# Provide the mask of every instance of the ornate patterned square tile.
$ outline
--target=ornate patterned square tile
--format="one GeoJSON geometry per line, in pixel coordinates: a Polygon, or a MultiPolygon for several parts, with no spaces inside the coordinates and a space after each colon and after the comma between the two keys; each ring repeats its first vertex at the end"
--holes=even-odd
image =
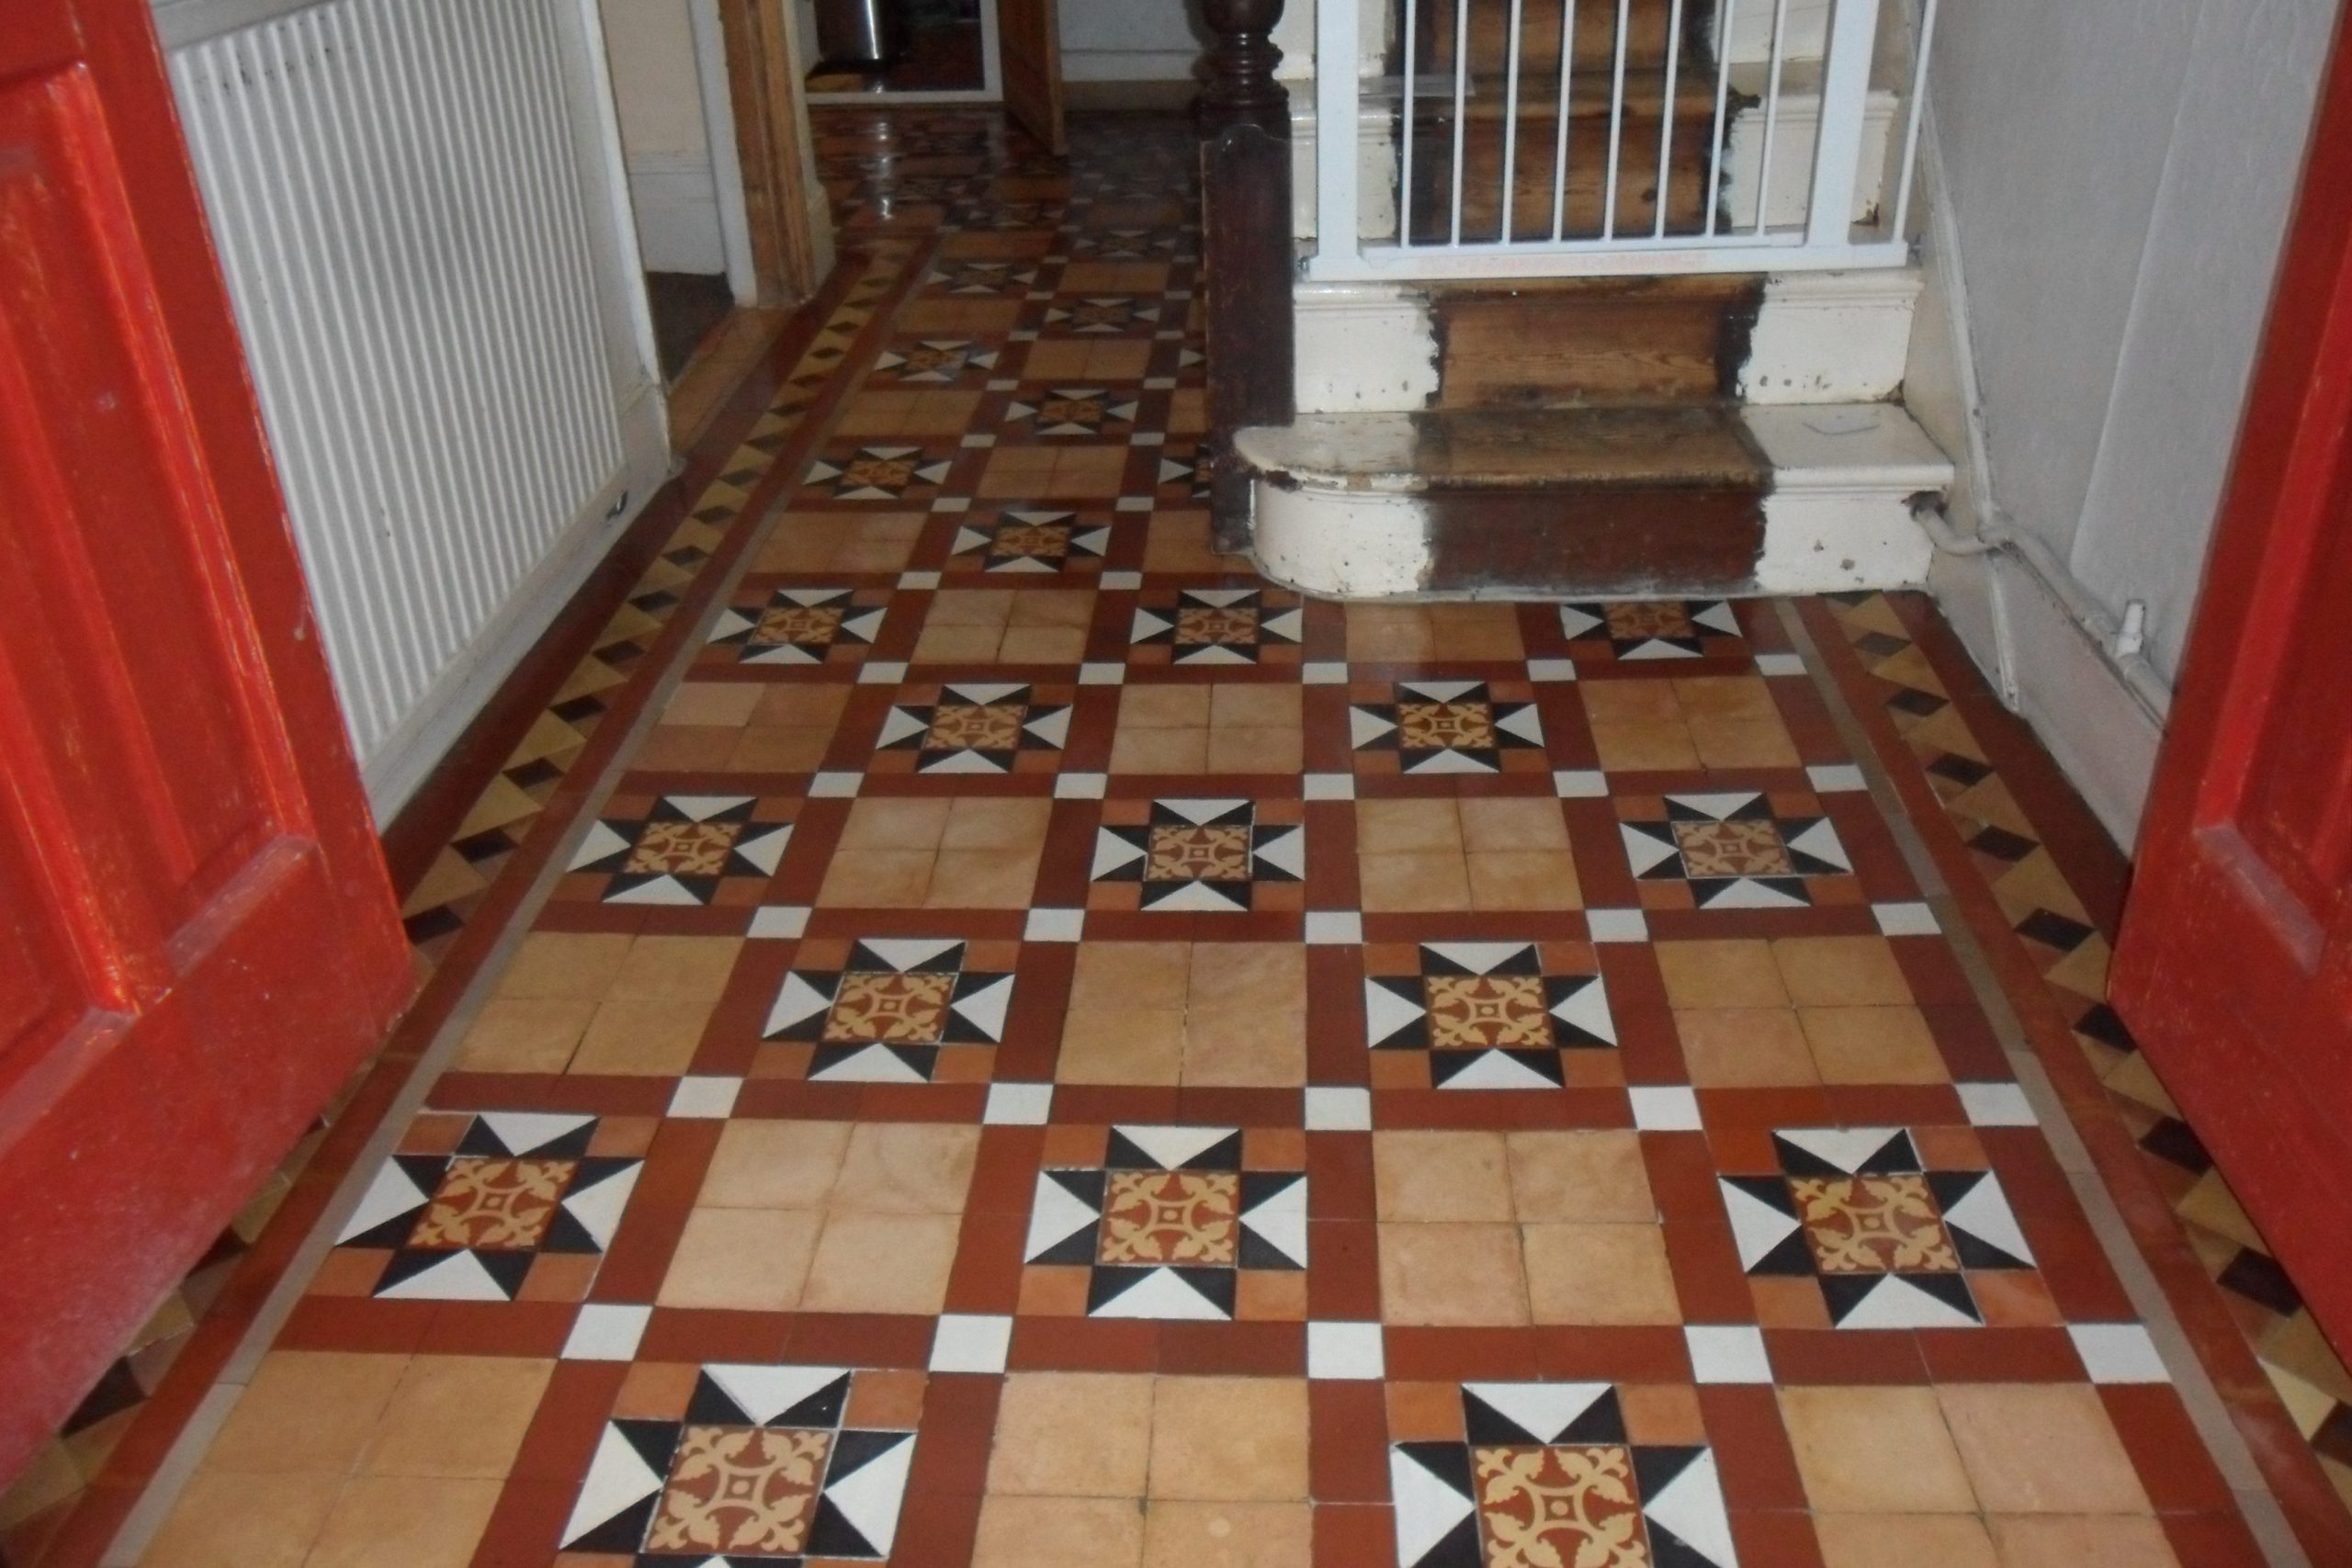
{"type": "Polygon", "coordinates": [[[1101,1131],[1101,1157],[1080,1164],[1049,1159],[1039,1175],[1024,1250],[1023,1310],[1046,1314],[1207,1320],[1304,1318],[1307,1239],[1306,1177],[1299,1160],[1287,1168],[1247,1168],[1244,1133],[1236,1129],[1117,1125],[1101,1131]]]}
{"type": "Polygon", "coordinates": [[[1099,570],[1113,533],[1108,523],[1083,520],[1075,511],[1045,509],[1009,509],[989,519],[965,522],[956,532],[946,566],[948,570],[1007,574],[1059,574],[1099,570]]]}
{"type": "Polygon", "coordinates": [[[1594,651],[1606,658],[1626,661],[1746,655],[1748,647],[1730,601],[1668,600],[1573,603],[1560,606],[1561,627],[1574,652],[1594,651]]]}
{"type": "Polygon", "coordinates": [[[1388,1459],[1399,1565],[1410,1568],[1733,1568],[1735,1555],[1724,1497],[1713,1450],[1702,1441],[1641,1441],[1632,1433],[1618,1387],[1601,1382],[1480,1382],[1459,1386],[1460,1433],[1393,1442],[1388,1459]]]}
{"type": "Polygon", "coordinates": [[[1014,979],[1005,944],[938,940],[876,938],[849,942],[804,942],[770,1009],[762,1034],[768,1041],[804,1043],[813,1047],[805,1076],[813,1079],[925,1083],[947,1076],[941,1071],[944,1055],[970,1055],[970,1048],[991,1048],[1002,1042],[1014,979]]]}
{"type": "Polygon", "coordinates": [[[1619,797],[1622,839],[1634,877],[1646,884],[1684,884],[1693,903],[1700,908],[1786,908],[1823,902],[1821,883],[1840,879],[1850,886],[1854,867],[1833,823],[1811,795],[1781,796],[1758,792],[1672,795],[1649,798],[1619,797]]]}
{"type": "Polygon", "coordinates": [[[594,896],[603,903],[681,907],[711,905],[729,881],[755,887],[774,877],[793,831],[788,815],[797,804],[744,795],[670,795],[651,797],[623,795],[614,797],[581,843],[567,869],[572,874],[603,880],[594,896]]]}
{"type": "Polygon", "coordinates": [[[905,700],[888,709],[877,739],[876,773],[910,770],[924,774],[1051,773],[1067,743],[1075,692],[1071,688],[1006,683],[965,683],[908,688],[905,700]]]}
{"type": "Polygon", "coordinates": [[[729,661],[762,665],[817,665],[859,658],[871,644],[887,613],[887,595],[843,588],[786,588],[741,599],[720,613],[709,635],[709,649],[732,655],[729,661]]]}
{"type": "Polygon", "coordinates": [[[1357,684],[1351,692],[1350,737],[1358,772],[1420,774],[1539,772],[1547,768],[1541,719],[1531,686],[1522,682],[1418,682],[1357,684]]]}
{"type": "Polygon", "coordinates": [[[1305,831],[1300,803],[1237,799],[1112,800],[1104,807],[1091,869],[1090,907],[1199,912],[1227,912],[1304,907],[1305,831]]]}
{"type": "Polygon", "coordinates": [[[812,460],[804,482],[804,492],[842,502],[901,502],[936,496],[953,467],[952,456],[928,454],[921,446],[873,445],[812,460]]]}
{"type": "Polygon", "coordinates": [[[1057,302],[1043,314],[1046,328],[1056,333],[1104,335],[1155,332],[1160,325],[1166,307],[1157,298],[1117,295],[1093,295],[1057,302]]]}
{"type": "Polygon", "coordinates": [[[610,1243],[641,1167],[633,1137],[590,1116],[504,1112],[475,1114],[428,1113],[420,1117],[377,1175],[336,1240],[338,1278],[365,1283],[367,1294],[393,1299],[511,1301],[526,1290],[539,1299],[584,1296],[595,1263],[610,1243]],[[586,1268],[562,1266],[571,1258],[585,1260],[586,1268]]]}
{"type": "Polygon", "coordinates": [[[927,292],[967,297],[989,297],[1025,293],[1038,277],[1035,264],[1021,261],[957,259],[945,262],[925,277],[924,288],[927,292]]]}
{"type": "Polygon", "coordinates": [[[872,378],[883,382],[922,385],[975,385],[985,381],[994,370],[1001,355],[997,348],[970,339],[943,338],[920,340],[885,350],[877,358],[872,378]]]}
{"type": "Polygon", "coordinates": [[[920,1382],[919,1374],[856,1371],[842,1368],[718,1364],[700,1367],[680,1412],[617,1416],[606,1423],[560,1540],[568,1562],[653,1565],[836,1561],[888,1562],[893,1551],[917,1439],[913,1418],[921,1404],[894,1389],[888,1400],[868,1398],[864,1384],[878,1380],[920,1382]],[[854,1413],[881,1406],[887,1420],[854,1413]]]}
{"type": "Polygon", "coordinates": [[[1586,947],[1567,944],[1445,942],[1404,946],[1376,945],[1366,949],[1365,1009],[1368,1043],[1374,1052],[1417,1054],[1424,1060],[1430,1087],[1453,1089],[1551,1089],[1567,1081],[1564,1052],[1612,1048],[1618,1041],[1604,983],[1586,947]]]}
{"type": "Polygon", "coordinates": [[[1134,662],[1204,665],[1296,662],[1304,630],[1304,610],[1298,594],[1272,589],[1213,589],[1146,590],[1135,612],[1129,635],[1134,662]]]}
{"type": "Polygon", "coordinates": [[[1718,1177],[1743,1267],[1750,1276],[1817,1280],[1831,1325],[1850,1328],[1903,1328],[1980,1325],[1986,1321],[1971,1277],[2033,1269],[2032,1255],[1996,1175],[1989,1169],[1930,1169],[1925,1166],[1912,1133],[1901,1128],[1781,1130],[1772,1134],[1781,1175],[1718,1177]]]}
{"type": "Polygon", "coordinates": [[[1102,389],[1053,388],[1017,394],[1007,407],[1003,422],[1016,435],[1047,438],[1066,437],[1097,438],[1124,435],[1133,431],[1140,403],[1132,394],[1115,393],[1102,389]]]}

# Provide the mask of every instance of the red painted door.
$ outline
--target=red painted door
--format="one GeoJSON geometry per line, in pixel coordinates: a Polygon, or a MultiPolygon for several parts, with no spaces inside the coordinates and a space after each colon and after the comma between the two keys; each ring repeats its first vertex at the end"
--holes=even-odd
{"type": "Polygon", "coordinates": [[[6,0],[0,29],[0,1479],[15,1472],[385,1032],[412,987],[410,963],[334,699],[149,19],[149,0],[6,0]]]}
{"type": "Polygon", "coordinates": [[[2340,38],[2318,121],[2145,826],[2113,981],[2116,1005],[2336,1343],[2352,1347],[2352,62],[2340,38]]]}

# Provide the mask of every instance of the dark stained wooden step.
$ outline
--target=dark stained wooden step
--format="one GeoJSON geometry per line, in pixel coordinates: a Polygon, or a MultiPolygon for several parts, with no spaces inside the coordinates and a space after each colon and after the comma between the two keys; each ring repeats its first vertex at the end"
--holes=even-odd
{"type": "MultiPolygon", "coordinates": [[[[1564,17],[1561,0],[1523,0],[1519,33],[1521,72],[1555,79],[1559,67],[1564,17]]],[[[1510,32],[1510,0],[1469,0],[1468,60],[1474,73],[1498,75],[1509,68],[1510,32]]],[[[1572,66],[1580,69],[1612,68],[1617,51],[1618,0],[1576,0],[1572,66]]],[[[1625,46],[1629,72],[1662,64],[1667,56],[1671,27],[1669,0],[1630,0],[1625,46]]],[[[1456,6],[1450,0],[1420,0],[1418,12],[1422,32],[1414,61],[1419,71],[1453,71],[1456,6]]],[[[1708,0],[1685,0],[1681,53],[1686,64],[1704,63],[1700,40],[1705,36],[1708,0]]]]}
{"type": "Polygon", "coordinates": [[[1734,398],[1765,289],[1760,274],[1433,286],[1427,291],[1439,349],[1439,409],[1504,409],[1705,404],[1734,398]]]}
{"type": "MultiPolygon", "coordinates": [[[[1554,117],[1523,122],[1512,164],[1510,239],[1531,241],[1553,238],[1558,145],[1554,117]]],[[[1703,232],[1718,171],[1711,151],[1712,107],[1706,116],[1679,119],[1665,186],[1666,233],[1684,235],[1703,232]]],[[[1567,239],[1601,236],[1608,213],[1610,121],[1570,117],[1563,231],[1567,239]]],[[[1662,126],[1657,118],[1628,117],[1618,135],[1615,231],[1620,236],[1648,234],[1657,228],[1662,126]]],[[[1461,186],[1464,194],[1462,236],[1465,242],[1491,242],[1502,237],[1501,200],[1506,157],[1501,122],[1476,121],[1465,127],[1461,186]]],[[[1451,127],[1422,123],[1414,143],[1410,232],[1417,243],[1442,243],[1451,237],[1453,178],[1451,127]]]]}
{"type": "Polygon", "coordinates": [[[1239,452],[1261,477],[1281,490],[1348,494],[1384,492],[1419,508],[1428,551],[1420,589],[1438,593],[1645,593],[1656,590],[1738,592],[1752,585],[1762,547],[1770,467],[1731,407],[1712,405],[1522,410],[1458,409],[1415,413],[1305,415],[1284,429],[1244,432],[1239,452]]]}

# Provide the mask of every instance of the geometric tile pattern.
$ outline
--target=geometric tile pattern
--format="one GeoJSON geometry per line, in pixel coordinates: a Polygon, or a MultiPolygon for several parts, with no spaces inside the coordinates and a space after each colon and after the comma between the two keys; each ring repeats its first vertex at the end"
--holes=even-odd
{"type": "Polygon", "coordinates": [[[857,1372],[834,1367],[705,1365],[696,1373],[687,1406],[679,1419],[617,1418],[605,1427],[562,1538],[564,1551],[584,1563],[605,1560],[644,1565],[839,1561],[884,1562],[890,1558],[918,1440],[914,1431],[862,1427],[849,1416],[857,1372]]]}
{"type": "Polygon", "coordinates": [[[1361,689],[1350,711],[1351,737],[1361,770],[1394,771],[1411,775],[1541,771],[1547,768],[1541,719],[1529,688],[1521,684],[1473,682],[1398,682],[1389,691],[1361,689]]]}
{"type": "Polygon", "coordinates": [[[1818,879],[1849,877],[1854,870],[1834,824],[1823,814],[1786,812],[1764,792],[1668,795],[1654,807],[1627,805],[1620,830],[1634,876],[1648,883],[1684,883],[1698,908],[1770,908],[1802,907],[1816,901],[1818,879]]]}
{"type": "Polygon", "coordinates": [[[1606,1382],[1479,1382],[1460,1387],[1462,1439],[1418,1439],[1394,1444],[1389,1460],[1398,1562],[1404,1568],[1518,1568],[1573,1564],[1622,1568],[1653,1563],[1685,1568],[1732,1568],[1736,1559],[1731,1526],[1713,1451],[1704,1445],[1640,1443],[1630,1437],[1618,1390],[1606,1382]]]}
{"type": "Polygon", "coordinates": [[[1040,1296],[1066,1280],[1083,1291],[1069,1297],[1088,1316],[1226,1320],[1237,1317],[1240,1292],[1252,1291],[1252,1316],[1279,1315],[1285,1300],[1303,1309],[1304,1296],[1279,1289],[1257,1290],[1268,1275],[1291,1275],[1306,1268],[1308,1182],[1304,1171],[1247,1168],[1242,1131],[1218,1128],[1127,1125],[1110,1127],[1099,1165],[1049,1164],[1039,1175],[1023,1257],[1040,1296]]]}
{"type": "MultiPolygon", "coordinates": [[[[993,1046],[1002,1041],[1014,980],[1012,974],[967,968],[967,944],[955,941],[869,938],[849,943],[838,968],[795,967],[786,977],[767,1013],[764,1039],[814,1043],[809,1078],[909,1083],[927,1081],[937,1073],[943,1051],[957,1047],[993,1046]]],[[[813,942],[802,950],[803,965],[820,956],[813,942]]]]}
{"type": "Polygon", "coordinates": [[[1035,687],[1007,683],[975,683],[905,689],[912,700],[893,706],[886,718],[876,746],[886,759],[894,753],[910,757],[916,772],[923,773],[1001,773],[1051,770],[1069,736],[1071,692],[1056,687],[1050,695],[1035,687]]]}
{"type": "MultiPolygon", "coordinates": [[[[256,1382],[291,1358],[383,1411],[333,1424],[366,1439],[354,1506],[383,1456],[413,1529],[452,1532],[433,1561],[933,1562],[953,1568],[1062,1557],[1274,1562],[1835,1562],[1854,1557],[1879,1485],[1908,1489],[1890,1513],[2026,1551],[2031,1488],[2063,1487],[2077,1557],[2238,1561],[2240,1524],[2015,1085],[1945,930],[1865,902],[1915,896],[1855,773],[1838,694],[1795,679],[1783,605],[1599,607],[1604,636],[1546,605],[1364,606],[1304,601],[1211,550],[1204,511],[1197,224],[1182,198],[1195,151],[1181,132],[1099,138],[1073,166],[1023,149],[987,116],[861,111],[820,118],[817,142],[851,254],[933,254],[944,282],[865,301],[798,392],[846,409],[838,446],[802,432],[727,469],[790,507],[754,546],[752,577],[604,815],[645,828],[663,802],[747,801],[792,850],[667,907],[610,901],[603,859],[560,882],[433,1096],[500,1109],[427,1111],[402,1137],[372,1235],[329,1254],[256,1382]],[[548,1391],[502,1436],[489,1400],[445,1427],[458,1482],[397,1458],[450,1361],[548,1391]],[[373,1295],[402,1247],[472,1282],[473,1300],[373,1295]],[[565,1208],[594,1160],[633,1168],[624,1224],[565,1208]],[[1012,681],[913,682],[909,667],[1021,665],[1012,681]],[[1770,820],[1791,870],[1710,829],[1770,820]],[[514,1117],[595,1123],[583,1152],[514,1126],[514,1117]],[[1840,1436],[1806,1402],[1817,1393],[1881,1424],[1840,1436]],[[1666,828],[1672,874],[1626,843],[1626,826],[1666,828]],[[1917,1437],[1903,1466],[1821,1465],[1917,1437]]],[[[2019,902],[2017,940],[2084,966],[2091,942],[2007,817],[1967,842],[2019,902]]],[[[648,625],[699,616],[718,581],[687,559],[647,584],[648,625]]],[[[707,876],[691,809],[633,875],[707,876]]],[[[595,700],[627,718],[667,654],[595,700]]],[[[1938,789],[1962,792],[1973,760],[1948,748],[1938,789]]],[[[288,1554],[344,1551],[334,1521],[288,1554]]],[[[166,1534],[206,1506],[203,1471],[166,1534]]]]}
{"type": "Polygon", "coordinates": [[[1282,803],[1230,799],[1161,799],[1110,803],[1096,839],[1091,873],[1097,907],[1124,907],[1167,912],[1248,911],[1253,908],[1293,908],[1305,873],[1305,828],[1282,803]]]}
{"type": "Polygon", "coordinates": [[[678,906],[708,905],[728,878],[764,881],[775,875],[791,837],[793,824],[762,816],[761,801],[752,796],[676,795],[657,797],[637,811],[600,818],[591,828],[567,869],[605,878],[599,897],[605,903],[678,906]]]}
{"type": "Polygon", "coordinates": [[[1559,611],[1562,630],[1572,645],[1605,649],[1614,660],[1630,661],[1690,659],[1745,652],[1745,636],[1728,600],[1584,603],[1563,604],[1559,611]]]}
{"type": "Polygon", "coordinates": [[[709,635],[712,646],[734,649],[741,662],[749,665],[820,665],[836,654],[871,644],[885,614],[882,605],[863,604],[854,589],[786,588],[775,591],[763,603],[731,606],[721,614],[709,635]]]}
{"type": "Polygon", "coordinates": [[[1453,1089],[1540,1089],[1566,1083],[1563,1053],[1617,1044],[1604,982],[1597,972],[1577,969],[1577,959],[1535,943],[1432,942],[1400,948],[1376,946],[1367,950],[1364,996],[1369,1043],[1374,1052],[1408,1052],[1425,1055],[1430,1087],[1453,1089]]]}
{"type": "Polygon", "coordinates": [[[1771,1134],[1781,1173],[1773,1177],[1723,1176],[1720,1182],[1745,1270],[1750,1274],[1816,1280],[1833,1325],[1846,1329],[1981,1326],[1986,1319],[1970,1287],[1971,1279],[1991,1272],[2031,1269],[2033,1257],[1995,1173],[1986,1169],[1926,1169],[1911,1132],[1904,1129],[1782,1130],[1771,1134]]]}
{"type": "Polygon", "coordinates": [[[381,1261],[368,1292],[377,1297],[466,1301],[510,1301],[521,1294],[545,1259],[569,1256],[594,1258],[607,1248],[639,1174],[641,1160],[597,1153],[598,1121],[593,1117],[520,1113],[487,1113],[472,1118],[449,1153],[395,1153],[383,1166],[335,1241],[338,1247],[381,1261]]]}

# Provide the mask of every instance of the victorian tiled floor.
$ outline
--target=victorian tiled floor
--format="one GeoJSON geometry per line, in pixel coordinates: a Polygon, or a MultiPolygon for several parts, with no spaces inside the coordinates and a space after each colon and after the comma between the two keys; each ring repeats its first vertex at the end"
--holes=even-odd
{"type": "Polygon", "coordinates": [[[1968,917],[1921,844],[1953,829],[1894,791],[1852,703],[1861,674],[1826,604],[1335,604],[1292,594],[1210,547],[1187,132],[1146,119],[1080,126],[1071,164],[1042,158],[989,117],[852,113],[820,121],[827,174],[849,234],[908,258],[828,379],[771,515],[419,1077],[423,1095],[349,1180],[283,1303],[119,1553],[154,1566],[780,1563],[944,1568],[2204,1568],[2285,1560],[2276,1506],[2049,1090],[1968,917]]]}

